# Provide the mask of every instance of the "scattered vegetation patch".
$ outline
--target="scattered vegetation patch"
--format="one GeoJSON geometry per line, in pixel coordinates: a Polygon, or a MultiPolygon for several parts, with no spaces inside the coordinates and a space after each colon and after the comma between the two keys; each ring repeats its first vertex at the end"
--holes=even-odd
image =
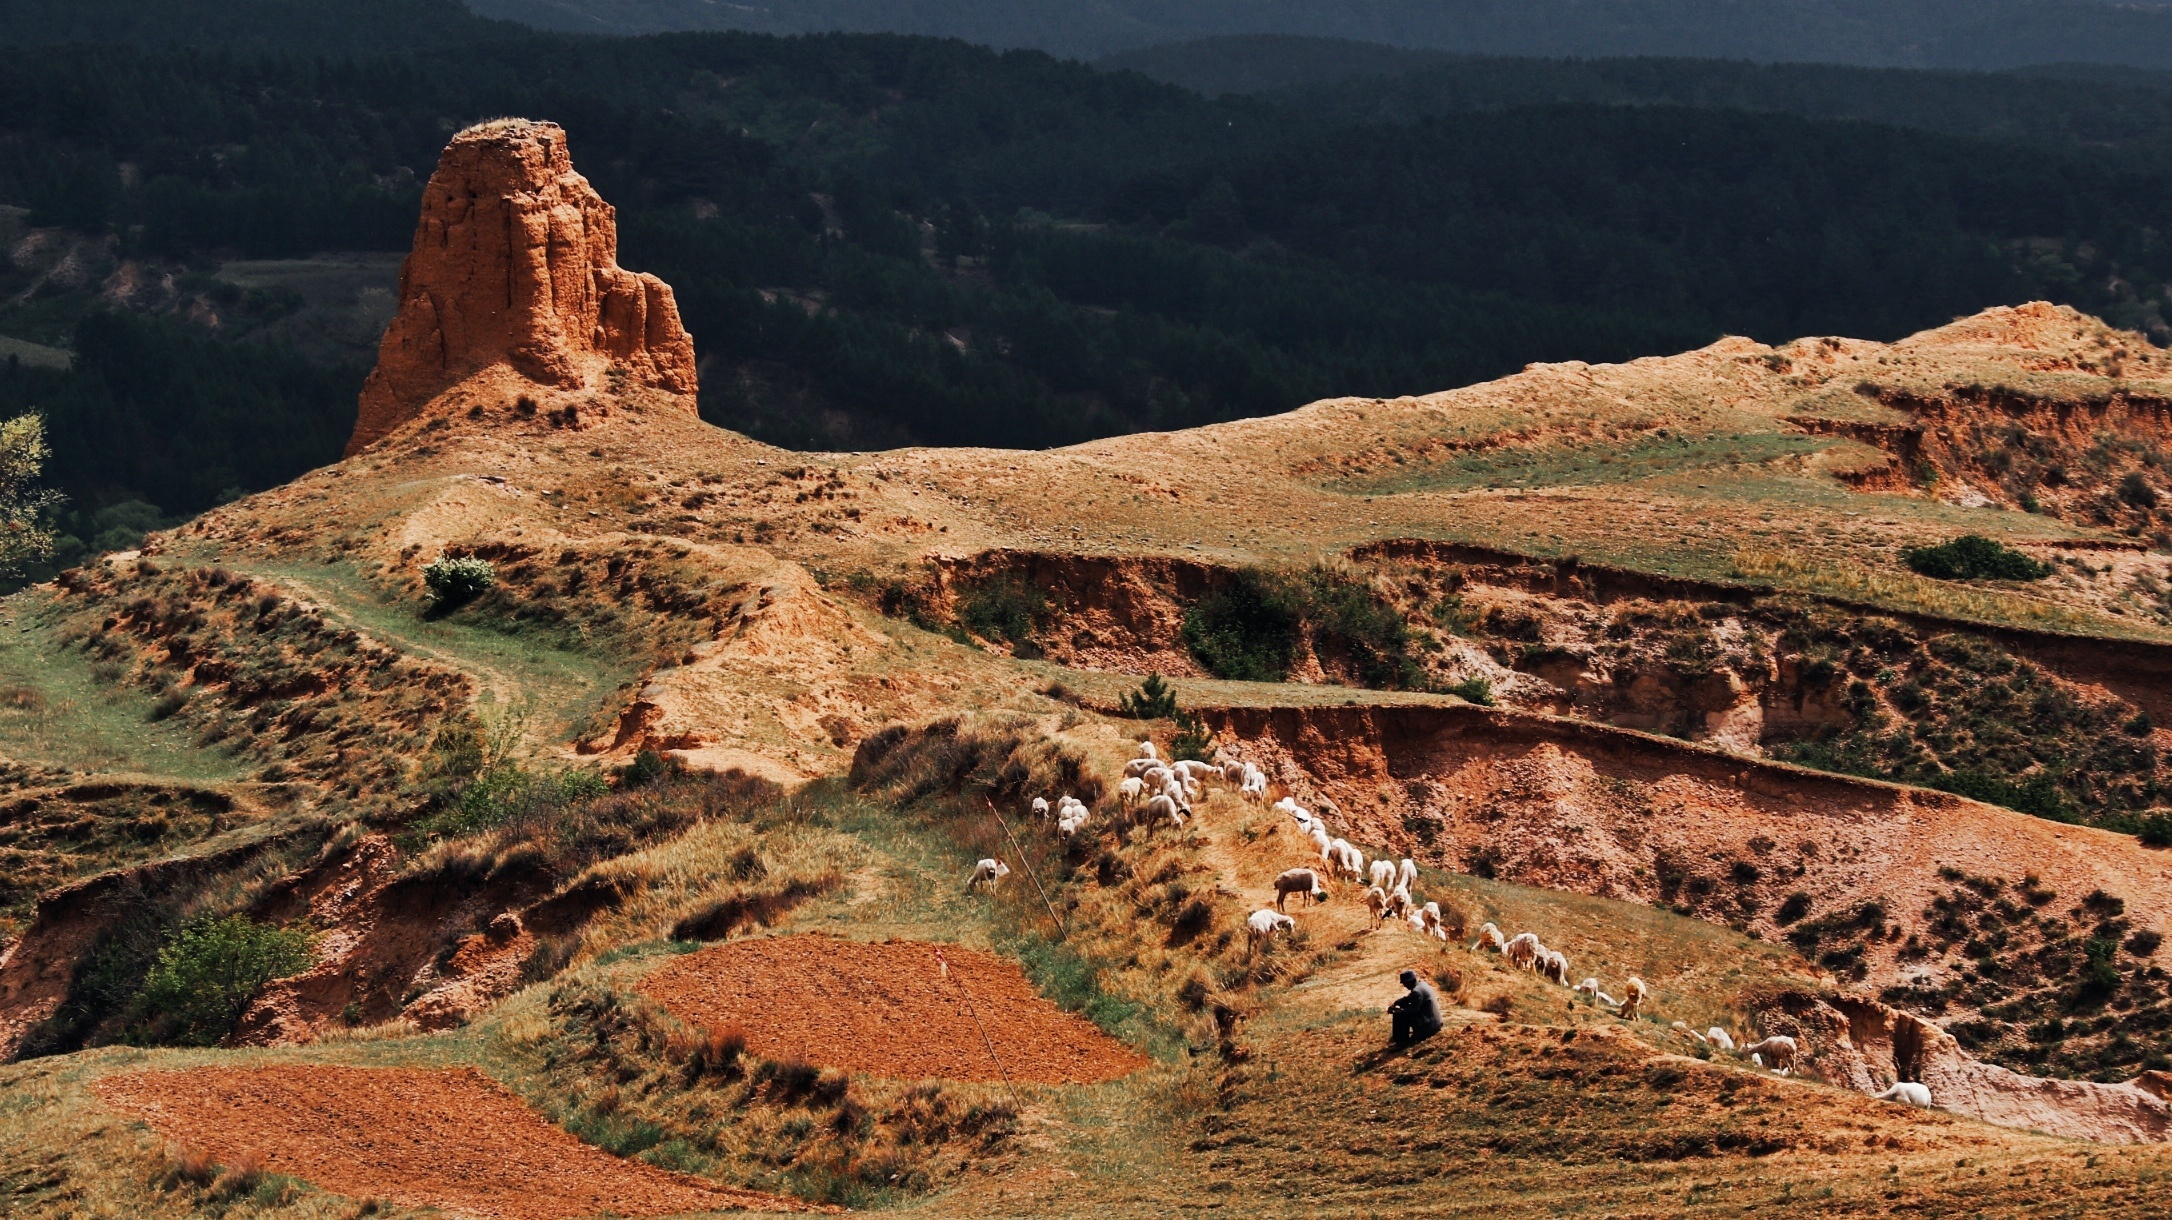
{"type": "Polygon", "coordinates": [[[1337,566],[1319,565],[1298,573],[1278,573],[1256,568],[1240,570],[1227,584],[1203,597],[1187,611],[1181,631],[1183,642],[1203,667],[1219,678],[1282,682],[1307,650],[1324,670],[1356,685],[1385,689],[1426,689],[1426,673],[1414,655],[1415,640],[1402,611],[1380,596],[1359,573],[1337,566]]]}
{"type": "Polygon", "coordinates": [[[2064,901],[2030,874],[2019,885],[1946,867],[1939,875],[1951,886],[1923,911],[1924,931],[1901,948],[1902,982],[1886,989],[1883,998],[1935,1017],[1948,1015],[1947,1027],[1971,1053],[2030,1074],[2109,1081],[2125,1080],[2144,1068],[2172,1069],[2172,979],[2153,959],[2163,940],[2157,929],[2134,929],[2119,898],[2099,891],[2064,901]]]}
{"type": "Polygon", "coordinates": [[[858,1079],[807,1064],[766,1060],[747,1054],[742,1030],[688,1026],[652,1001],[585,978],[555,985],[546,999],[547,1024],[518,1038],[518,1050],[537,1064],[549,1083],[546,1112],[582,1139],[621,1156],[634,1156],[662,1167],[859,1208],[921,1195],[969,1169],[999,1168],[1014,1152],[1020,1117],[1002,1086],[858,1079]]]}

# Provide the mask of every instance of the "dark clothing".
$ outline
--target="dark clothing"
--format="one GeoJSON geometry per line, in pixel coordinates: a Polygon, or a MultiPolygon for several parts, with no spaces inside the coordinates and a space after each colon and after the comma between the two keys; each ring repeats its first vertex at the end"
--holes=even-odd
{"type": "Polygon", "coordinates": [[[1389,1005],[1393,1025],[1392,1040],[1397,1045],[1406,1045],[1438,1033],[1443,1025],[1438,995],[1429,983],[1420,980],[1412,984],[1407,994],[1389,1005]]]}

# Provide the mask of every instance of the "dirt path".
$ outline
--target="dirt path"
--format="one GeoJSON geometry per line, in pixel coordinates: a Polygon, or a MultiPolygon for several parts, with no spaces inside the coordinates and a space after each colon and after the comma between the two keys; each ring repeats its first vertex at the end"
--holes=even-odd
{"type": "Polygon", "coordinates": [[[960,946],[903,941],[874,944],[818,935],[795,935],[730,942],[673,960],[644,978],[637,989],[692,1024],[741,1027],[750,1052],[772,1060],[794,1060],[899,1079],[1000,1080],[1089,1084],[1112,1080],[1147,1066],[1148,1060],[1040,996],[1016,965],[1004,958],[960,946]],[[991,1042],[1003,1070],[990,1057],[991,1042]]]}
{"type": "Polygon", "coordinates": [[[138,1073],[104,1077],[94,1087],[109,1107],[142,1119],[171,1141],[206,1151],[216,1163],[232,1164],[249,1152],[261,1156],[266,1168],[357,1199],[389,1199],[409,1207],[432,1207],[493,1220],[559,1220],[596,1215],[657,1216],[712,1210],[817,1211],[801,1200],[716,1185],[609,1155],[542,1119],[502,1087],[473,1069],[441,1071],[296,1065],[138,1073]]]}

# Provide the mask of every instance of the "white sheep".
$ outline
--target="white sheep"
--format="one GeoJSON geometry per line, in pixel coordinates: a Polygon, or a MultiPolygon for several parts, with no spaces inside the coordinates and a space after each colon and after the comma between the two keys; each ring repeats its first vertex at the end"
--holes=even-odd
{"type": "Polygon", "coordinates": [[[1577,992],[1585,994],[1595,1002],[1611,1007],[1616,1006],[1616,1001],[1602,990],[1599,980],[1595,977],[1588,977],[1573,988],[1577,992]]]}
{"type": "Polygon", "coordinates": [[[1406,857],[1399,862],[1397,883],[1401,888],[1408,889],[1413,886],[1418,876],[1418,867],[1412,859],[1406,857]]]}
{"type": "Polygon", "coordinates": [[[1035,816],[1042,818],[1048,817],[1050,813],[1050,806],[1045,797],[1034,797],[1029,808],[1035,816]]]}
{"type": "Polygon", "coordinates": [[[991,858],[983,858],[977,862],[966,884],[966,892],[971,893],[984,886],[989,886],[1009,874],[1010,870],[1002,861],[991,858]]]}
{"type": "Polygon", "coordinates": [[[1334,841],[1330,839],[1323,825],[1318,822],[1312,822],[1310,829],[1310,836],[1324,864],[1332,868],[1338,862],[1338,855],[1334,846],[1334,841]]]}
{"type": "Polygon", "coordinates": [[[1295,928],[1294,918],[1277,911],[1262,908],[1252,912],[1247,921],[1248,952],[1256,953],[1262,946],[1268,943],[1276,932],[1289,932],[1295,928]]]}
{"type": "Polygon", "coordinates": [[[1704,1036],[1704,1040],[1724,1051],[1732,1052],[1737,1049],[1736,1044],[1727,1031],[1720,1027],[1714,1026],[1709,1028],[1704,1036]]]}
{"type": "Polygon", "coordinates": [[[1623,1019],[1634,1019],[1647,995],[1647,986],[1641,978],[1631,975],[1626,981],[1624,995],[1618,1004],[1619,1014],[1623,1019]]]}
{"type": "Polygon", "coordinates": [[[1308,906],[1315,902],[1324,902],[1327,898],[1327,893],[1316,871],[1309,868],[1289,869],[1276,877],[1274,885],[1277,895],[1276,910],[1283,911],[1286,898],[1292,894],[1302,894],[1307,900],[1308,906]]]}
{"type": "Polygon", "coordinates": [[[1932,1104],[1932,1096],[1927,1086],[1914,1082],[1898,1082],[1884,1092],[1875,1095],[1877,1100],[1894,1102],[1928,1109],[1932,1104]]]}
{"type": "Polygon", "coordinates": [[[1142,781],[1135,777],[1127,777],[1120,782],[1117,789],[1119,804],[1126,809],[1132,809],[1146,800],[1146,788],[1142,781]]]}
{"type": "Polygon", "coordinates": [[[1174,825],[1180,827],[1184,824],[1183,806],[1166,794],[1160,794],[1150,799],[1145,807],[1148,820],[1157,823],[1165,817],[1174,825]]]}
{"type": "Polygon", "coordinates": [[[1407,889],[1399,886],[1388,893],[1389,910],[1399,916],[1406,916],[1416,907],[1411,894],[1407,889]]]}
{"type": "Polygon", "coordinates": [[[1150,758],[1137,758],[1127,762],[1123,770],[1124,777],[1129,778],[1142,777],[1148,770],[1158,768],[1161,764],[1158,760],[1150,758]]]}
{"type": "Polygon", "coordinates": [[[1246,763],[1239,784],[1239,795],[1245,799],[1257,802],[1264,802],[1268,791],[1268,780],[1264,771],[1250,763],[1246,763]]]}
{"type": "Polygon", "coordinates": [[[1741,1053],[1749,1057],[1760,1066],[1768,1066],[1782,1076],[1790,1074],[1794,1066],[1799,1050],[1796,1040],[1788,1035],[1773,1035],[1741,1048],[1741,1053]]]}
{"type": "Polygon", "coordinates": [[[1241,785],[1250,768],[1250,764],[1234,760],[1223,762],[1219,768],[1221,777],[1224,783],[1234,787],[1241,785]]]}
{"type": "Polygon", "coordinates": [[[1158,750],[1151,739],[1138,741],[1137,746],[1139,752],[1137,757],[1149,760],[1158,759],[1158,750]]]}
{"type": "Polygon", "coordinates": [[[1369,878],[1372,885],[1381,888],[1384,893],[1395,888],[1396,868],[1393,862],[1383,858],[1372,862],[1369,868],[1369,878]]]}
{"type": "Polygon", "coordinates": [[[1139,777],[1150,791],[1159,791],[1175,781],[1175,773],[1167,767],[1158,763],[1140,772],[1139,777]]]}
{"type": "Polygon", "coordinates": [[[1362,851],[1345,840],[1338,838],[1331,840],[1329,846],[1333,856],[1331,864],[1343,871],[1347,872],[1353,880],[1362,880],[1365,876],[1366,861],[1362,851]]]}
{"type": "Polygon", "coordinates": [[[1388,896],[1379,886],[1370,886],[1364,891],[1363,898],[1370,915],[1370,926],[1377,928],[1388,918],[1390,901],[1388,896]]]}
{"type": "Polygon", "coordinates": [[[1220,778],[1220,770],[1209,763],[1195,760],[1181,760],[1170,764],[1171,768],[1188,783],[1203,783],[1209,778],[1220,778]]]}
{"type": "Polygon", "coordinates": [[[1505,952],[1505,938],[1497,926],[1489,921],[1482,924],[1478,932],[1478,938],[1470,948],[1475,952],[1482,947],[1498,953],[1505,952]]]}
{"type": "Polygon", "coordinates": [[[1565,955],[1559,951],[1549,950],[1541,967],[1541,973],[1558,984],[1564,986],[1570,986],[1570,964],[1565,955]]]}
{"type": "Polygon", "coordinates": [[[1528,968],[1543,949],[1534,933],[1524,932],[1508,940],[1501,951],[1511,964],[1519,968],[1528,968]]]}
{"type": "Polygon", "coordinates": [[[1448,939],[1443,923],[1441,909],[1437,901],[1428,901],[1415,913],[1420,920],[1419,929],[1422,933],[1430,935],[1439,940],[1444,941],[1448,939]]]}

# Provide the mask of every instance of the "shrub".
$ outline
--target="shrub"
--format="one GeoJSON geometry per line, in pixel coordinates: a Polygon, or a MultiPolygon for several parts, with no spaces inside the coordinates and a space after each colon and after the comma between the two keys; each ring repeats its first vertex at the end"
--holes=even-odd
{"type": "Polygon", "coordinates": [[[1172,759],[1205,761],[1209,759],[1213,746],[1212,737],[1198,717],[1176,710],[1172,715],[1178,730],[1171,740],[1170,751],[1172,759]]]}
{"type": "Polygon", "coordinates": [[[306,970],[314,960],[312,938],[305,931],[260,925],[238,915],[221,918],[200,917],[183,924],[161,950],[147,978],[138,1003],[147,1015],[146,1034],[154,1041],[200,1046],[215,1045],[230,1034],[246,1006],[266,982],[306,970]]]}
{"type": "Polygon", "coordinates": [[[1286,681],[1300,640],[1301,616],[1289,586],[1261,570],[1247,569],[1238,572],[1230,584],[1203,597],[1185,615],[1180,635],[1189,650],[1210,673],[1225,679],[1270,682],[1286,681]]]}
{"type": "Polygon", "coordinates": [[[493,587],[496,579],[494,567],[489,561],[472,557],[442,557],[425,566],[423,574],[434,609],[448,609],[465,603],[493,587]]]}
{"type": "Polygon", "coordinates": [[[1031,639],[1032,633],[1046,618],[1050,602],[1045,592],[1013,577],[1003,577],[973,588],[961,601],[958,618],[966,629],[985,640],[999,640],[1009,643],[1017,656],[1030,659],[1040,656],[1040,649],[1031,639]]]}
{"type": "Polygon", "coordinates": [[[2141,508],[2153,508],[2157,506],[2159,497],[2157,492],[2139,472],[2131,472],[2124,477],[2118,487],[2118,495],[2121,501],[2131,506],[2141,508]]]}
{"type": "Polygon", "coordinates": [[[1494,706],[1494,700],[1490,680],[1482,676],[1474,676],[1445,688],[1447,693],[1471,703],[1483,706],[1494,706]]]}
{"type": "Polygon", "coordinates": [[[2153,847],[2172,847],[2172,812],[2154,812],[2140,818],[2136,833],[2141,843],[2153,847]]]}
{"type": "Polygon", "coordinates": [[[1134,719],[1151,720],[1172,718],[1178,709],[1174,692],[1158,674],[1150,674],[1137,691],[1123,694],[1118,701],[1121,714],[1134,719]]]}
{"type": "Polygon", "coordinates": [[[2036,580],[2050,575],[2052,568],[1996,541],[1977,535],[1967,535],[1941,545],[1904,548],[1902,557],[1909,567],[1921,575],[1942,580],[2036,580]]]}

